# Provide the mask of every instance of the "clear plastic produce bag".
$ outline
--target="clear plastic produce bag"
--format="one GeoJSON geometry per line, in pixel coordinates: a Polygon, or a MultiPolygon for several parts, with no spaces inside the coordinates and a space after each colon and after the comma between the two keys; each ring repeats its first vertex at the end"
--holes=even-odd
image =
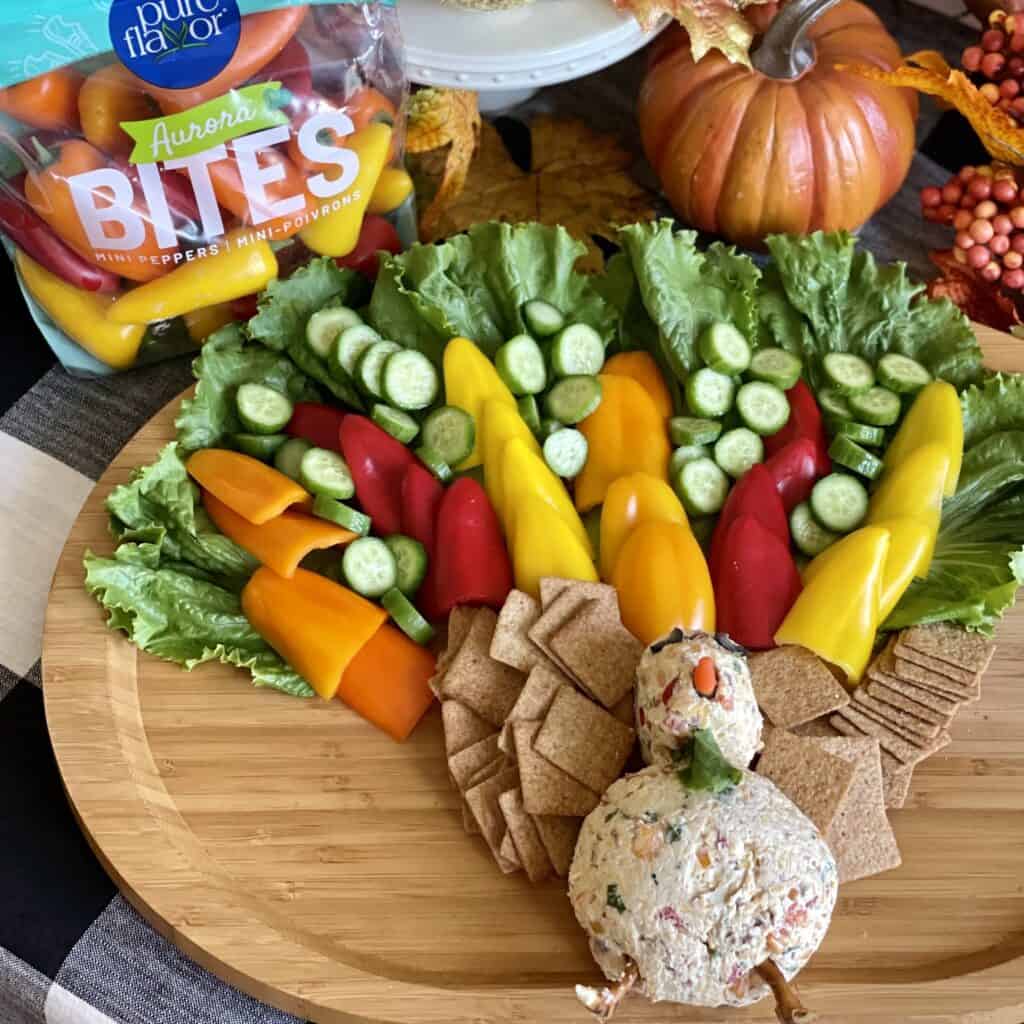
{"type": "Polygon", "coordinates": [[[402,111],[407,87],[394,0],[292,3],[284,0],[13,0],[0,6],[0,229],[27,302],[41,331],[68,370],[85,375],[109,373],[188,351],[224,323],[255,315],[257,291],[312,259],[325,257],[373,277],[379,249],[395,251],[414,239],[413,183],[402,167],[402,111]]]}

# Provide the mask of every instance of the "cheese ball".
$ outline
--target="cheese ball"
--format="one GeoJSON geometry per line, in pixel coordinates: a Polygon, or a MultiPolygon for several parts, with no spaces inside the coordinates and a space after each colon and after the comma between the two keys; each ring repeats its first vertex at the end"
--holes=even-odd
{"type": "Polygon", "coordinates": [[[592,954],[608,980],[619,980],[630,957],[639,967],[637,990],[653,1000],[704,1006],[746,1006],[767,996],[770,989],[753,969],[770,957],[788,980],[795,976],[819,946],[827,930],[836,899],[838,884],[835,860],[816,827],[770,780],[746,771],[740,784],[719,794],[686,788],[674,767],[653,766],[614,782],[583,824],[569,875],[569,895],[578,920],[589,936],[592,954]]]}
{"type": "Polygon", "coordinates": [[[711,729],[723,755],[734,767],[746,768],[761,747],[762,717],[756,702],[745,652],[737,645],[708,633],[674,630],[668,637],[651,645],[643,654],[636,675],[635,708],[637,728],[643,759],[649,764],[673,763],[696,729],[711,729]],[[703,658],[713,659],[717,676],[717,685],[712,695],[700,694],[694,686],[693,672],[703,658]]]}

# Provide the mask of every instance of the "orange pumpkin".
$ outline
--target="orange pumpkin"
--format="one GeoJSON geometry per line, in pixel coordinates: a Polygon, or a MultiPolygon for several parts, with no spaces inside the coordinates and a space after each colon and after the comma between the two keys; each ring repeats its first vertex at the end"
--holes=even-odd
{"type": "Polygon", "coordinates": [[[684,222],[746,246],[758,246],[769,233],[857,228],[897,191],[907,174],[915,147],[916,93],[871,82],[834,66],[842,62],[867,61],[888,69],[900,63],[900,49],[873,12],[855,0],[792,0],[773,21],[753,56],[754,69],[732,63],[716,50],[694,63],[686,31],[674,25],[654,46],[639,100],[639,119],[645,152],[678,216],[684,222]]]}

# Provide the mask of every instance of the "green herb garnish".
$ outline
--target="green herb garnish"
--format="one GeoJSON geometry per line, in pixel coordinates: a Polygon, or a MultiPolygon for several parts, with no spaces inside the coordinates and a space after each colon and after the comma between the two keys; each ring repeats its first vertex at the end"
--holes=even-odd
{"type": "Polygon", "coordinates": [[[742,771],[732,766],[723,756],[711,730],[701,729],[693,733],[685,748],[689,754],[689,760],[686,765],[677,769],[677,774],[681,782],[686,788],[717,793],[727,790],[742,781],[742,771]]]}
{"type": "Polygon", "coordinates": [[[606,904],[621,913],[625,912],[627,908],[616,883],[610,883],[607,887],[606,904]]]}

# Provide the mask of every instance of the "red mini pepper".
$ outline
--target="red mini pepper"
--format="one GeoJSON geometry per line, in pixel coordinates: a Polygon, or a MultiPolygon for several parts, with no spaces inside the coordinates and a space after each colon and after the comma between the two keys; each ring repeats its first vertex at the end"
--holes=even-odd
{"type": "Polygon", "coordinates": [[[372,280],[376,279],[379,269],[379,252],[398,253],[402,248],[401,241],[394,226],[382,216],[368,214],[363,221],[356,247],[344,257],[339,257],[334,261],[341,267],[355,270],[372,280]]]}
{"type": "Polygon", "coordinates": [[[420,542],[424,547],[430,560],[434,559],[437,518],[441,501],[444,495],[444,487],[434,475],[418,462],[407,466],[403,479],[401,492],[402,510],[402,533],[420,542]]]}
{"type": "Polygon", "coordinates": [[[818,478],[818,454],[816,442],[807,436],[791,441],[772,455],[764,464],[774,480],[786,513],[790,513],[796,505],[808,499],[815,482],[818,478]]]}
{"type": "Polygon", "coordinates": [[[456,605],[485,605],[499,610],[513,587],[512,567],[497,515],[483,487],[471,477],[461,477],[446,490],[439,507],[435,539],[435,556],[419,598],[425,614],[435,620],[445,617],[456,605]]]}
{"type": "Polygon", "coordinates": [[[814,442],[815,448],[816,474],[820,477],[831,473],[831,461],[828,455],[828,440],[818,405],[811,390],[803,380],[799,380],[795,385],[786,392],[790,407],[790,416],[785,426],[778,432],[764,439],[766,456],[772,456],[792,441],[801,438],[808,438],[814,442]]]}
{"type": "Polygon", "coordinates": [[[302,43],[293,36],[279,53],[255,75],[251,78],[249,82],[262,82],[279,81],[283,87],[298,96],[304,96],[312,91],[312,76],[308,54],[302,43]]]}
{"type": "Polygon", "coordinates": [[[747,648],[755,650],[769,649],[775,646],[773,636],[801,592],[802,583],[788,544],[782,541],[754,515],[742,514],[733,519],[724,537],[718,575],[714,579],[717,630],[725,633],[747,648]]]}
{"type": "Polygon", "coordinates": [[[341,450],[351,472],[356,490],[356,496],[364,511],[371,517],[374,531],[383,536],[402,532],[402,484],[408,467],[417,463],[415,456],[403,445],[365,416],[350,414],[344,417],[339,431],[341,450]]]}
{"type": "Polygon", "coordinates": [[[24,175],[7,182],[0,190],[0,227],[11,240],[42,266],[73,286],[90,292],[113,293],[120,287],[120,279],[117,275],[88,263],[57,236],[50,228],[28,205],[20,191],[24,175]]]}
{"type": "Polygon", "coordinates": [[[295,404],[293,415],[285,429],[290,436],[305,439],[315,446],[335,451],[341,451],[340,430],[345,414],[337,409],[320,403],[308,402],[300,402],[295,404]]]}
{"type": "Polygon", "coordinates": [[[756,464],[743,475],[731,491],[721,512],[712,539],[709,561],[709,570],[713,581],[717,578],[725,555],[725,541],[733,521],[742,516],[751,516],[757,519],[768,531],[788,548],[790,537],[787,517],[775,480],[764,464],[756,464]]]}

